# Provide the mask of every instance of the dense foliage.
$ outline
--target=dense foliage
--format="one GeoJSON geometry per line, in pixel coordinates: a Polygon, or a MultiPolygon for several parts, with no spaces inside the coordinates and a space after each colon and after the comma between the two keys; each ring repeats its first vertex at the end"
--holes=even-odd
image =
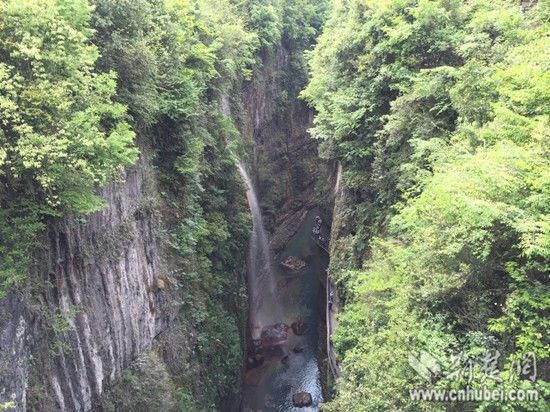
{"type": "MultiPolygon", "coordinates": [[[[345,303],[334,341],[345,371],[337,386],[338,394],[326,410],[443,410],[452,406],[480,410],[548,410],[550,346],[548,338],[550,299],[550,211],[549,102],[550,2],[541,1],[531,9],[523,10],[519,2],[479,0],[469,2],[416,0],[348,1],[338,3],[311,57],[312,80],[302,95],[318,110],[313,135],[321,140],[322,156],[343,162],[346,193],[338,210],[339,235],[332,239],[331,274],[338,281],[345,303]],[[410,400],[409,391],[427,384],[408,363],[408,351],[415,353],[425,349],[449,369],[451,357],[462,351],[464,357],[478,360],[487,351],[500,351],[498,366],[503,385],[487,379],[484,384],[496,388],[537,388],[540,402],[457,403],[419,402],[410,400]],[[536,382],[510,375],[515,357],[529,352],[536,354],[538,373],[536,382]]],[[[437,376],[428,388],[483,387],[483,372],[476,367],[471,383],[466,375],[456,382],[437,376]]]]}
{"type": "MultiPolygon", "coordinates": [[[[337,0],[316,48],[308,54],[312,77],[302,96],[317,110],[313,136],[319,140],[321,156],[342,163],[345,190],[337,202],[330,268],[345,304],[333,339],[345,373],[337,383],[337,395],[325,410],[441,410],[455,407],[482,410],[549,410],[544,398],[550,394],[550,289],[548,277],[550,270],[550,1],[544,0],[524,9],[519,1],[482,0],[337,0]],[[454,382],[436,375],[427,388],[492,387],[538,389],[539,402],[453,404],[411,401],[409,390],[427,385],[407,360],[422,349],[439,359],[447,371],[455,354],[478,359],[488,351],[499,350],[502,384],[485,379],[480,368],[454,382]],[[534,381],[511,375],[516,359],[529,351],[537,357],[538,375],[534,381]]],[[[274,101],[277,133],[289,135],[296,94],[307,84],[303,50],[311,47],[324,21],[327,3],[313,0],[0,0],[0,299],[11,290],[21,290],[48,223],[57,218],[83,217],[105,206],[96,189],[119,179],[139,155],[148,159],[160,184],[144,213],[158,213],[164,229],[160,234],[173,270],[168,280],[175,286],[180,323],[147,359],[151,370],[130,369],[104,402],[104,409],[149,409],[212,410],[238,391],[243,342],[244,289],[238,274],[245,260],[250,224],[243,187],[229,143],[236,152],[245,114],[240,96],[245,81],[273,81],[260,75],[262,66],[286,59],[289,63],[274,101]],[[172,392],[165,397],[154,396],[148,381],[172,392]]],[[[281,182],[267,182],[268,169],[263,172],[264,202],[275,208],[281,182]]],[[[306,164],[292,165],[291,175],[298,181],[306,164]]],[[[42,402],[29,396],[29,405],[42,402]]]]}
{"type": "MultiPolygon", "coordinates": [[[[263,3],[201,0],[196,2],[177,0],[136,2],[132,1],[95,0],[92,24],[95,30],[94,42],[99,45],[101,56],[96,65],[99,71],[114,69],[118,74],[118,89],[115,99],[127,106],[139,135],[153,145],[164,196],[165,218],[168,228],[163,236],[175,253],[172,257],[174,282],[179,284],[183,294],[176,304],[181,306],[180,327],[170,333],[170,337],[159,343],[160,350],[169,353],[174,346],[182,348],[167,365],[174,378],[176,401],[180,410],[212,410],[239,391],[244,331],[243,315],[246,309],[245,285],[239,282],[238,274],[246,260],[250,221],[243,185],[236,172],[235,159],[228,149],[228,142],[235,152],[240,152],[239,130],[244,115],[241,100],[241,84],[268,63],[282,43],[288,43],[290,57],[299,63],[293,74],[304,82],[294,88],[294,95],[305,84],[306,72],[300,50],[312,41],[315,33],[300,31],[320,19],[310,1],[263,3]]],[[[133,403],[131,391],[110,401],[114,408],[139,408],[133,403]]],[[[156,405],[144,403],[154,409],[156,405]]]]}
{"type": "Polygon", "coordinates": [[[137,152],[133,145],[134,134],[125,120],[126,107],[112,102],[116,89],[115,74],[110,72],[94,72],[93,67],[98,55],[97,47],[90,44],[90,9],[85,2],[56,2],[52,0],[23,2],[13,1],[0,1],[0,111],[0,222],[0,254],[4,257],[0,262],[0,298],[4,295],[8,286],[24,277],[37,236],[43,230],[45,218],[68,212],[89,213],[102,207],[103,201],[94,194],[95,185],[103,185],[112,180],[123,166],[135,161],[137,152]]]}
{"type": "MultiPolygon", "coordinates": [[[[243,348],[242,316],[246,302],[237,279],[245,261],[250,221],[243,194],[245,190],[225,141],[239,136],[233,124],[222,116],[219,99],[250,74],[258,44],[257,35],[248,29],[243,14],[229,2],[148,1],[74,0],[45,1],[0,1],[0,88],[1,115],[0,138],[0,285],[0,299],[9,289],[24,289],[27,272],[45,229],[52,218],[84,216],[105,206],[96,188],[119,179],[125,166],[135,162],[138,156],[151,158],[159,180],[160,197],[153,192],[141,213],[159,213],[166,230],[159,234],[172,250],[169,265],[175,268],[170,279],[179,291],[173,304],[181,308],[181,323],[198,332],[189,349],[197,358],[188,360],[200,374],[191,377],[171,370],[177,396],[188,400],[181,408],[210,408],[236,390],[243,348]],[[228,350],[218,351],[222,338],[228,350]]],[[[45,400],[36,398],[31,387],[28,403],[39,405],[45,400]]],[[[124,399],[109,398],[115,406],[124,399]]]]}

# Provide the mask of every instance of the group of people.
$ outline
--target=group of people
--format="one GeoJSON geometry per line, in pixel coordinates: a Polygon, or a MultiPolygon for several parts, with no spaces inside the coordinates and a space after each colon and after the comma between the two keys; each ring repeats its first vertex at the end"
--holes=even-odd
{"type": "Polygon", "coordinates": [[[312,233],[314,237],[316,237],[321,244],[325,244],[327,239],[322,236],[321,232],[322,220],[320,216],[316,216],[315,219],[315,224],[312,230],[312,233]]]}

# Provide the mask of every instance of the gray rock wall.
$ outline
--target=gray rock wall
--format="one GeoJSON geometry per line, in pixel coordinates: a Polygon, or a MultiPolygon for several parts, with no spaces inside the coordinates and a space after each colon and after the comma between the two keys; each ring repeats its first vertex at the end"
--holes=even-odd
{"type": "Polygon", "coordinates": [[[313,110],[296,96],[288,95],[286,111],[277,102],[278,97],[284,90],[284,76],[289,76],[291,68],[291,56],[285,48],[281,47],[271,56],[265,57],[264,63],[254,74],[252,81],[245,84],[243,88],[244,104],[247,115],[243,133],[254,146],[253,157],[254,164],[251,169],[256,172],[255,178],[260,189],[259,197],[263,208],[264,221],[271,233],[270,240],[270,248],[274,254],[278,254],[296,232],[308,211],[318,203],[318,194],[315,189],[319,164],[317,153],[317,142],[310,137],[308,130],[313,124],[313,110]],[[278,192],[275,205],[272,200],[274,191],[278,192]],[[299,170],[295,168],[299,164],[304,166],[299,170]]]}
{"type": "Polygon", "coordinates": [[[172,314],[162,309],[169,296],[157,286],[163,286],[162,278],[165,272],[160,255],[160,244],[157,233],[161,225],[154,210],[154,176],[147,161],[142,159],[125,173],[125,182],[111,185],[100,190],[107,206],[100,211],[90,215],[85,223],[77,223],[73,218],[65,218],[52,222],[48,230],[42,252],[31,272],[30,285],[26,290],[13,293],[1,304],[0,337],[0,402],[15,401],[17,410],[36,409],[41,410],[85,411],[90,409],[106,387],[120,376],[124,368],[140,351],[151,346],[153,338],[168,326],[172,314]]]}

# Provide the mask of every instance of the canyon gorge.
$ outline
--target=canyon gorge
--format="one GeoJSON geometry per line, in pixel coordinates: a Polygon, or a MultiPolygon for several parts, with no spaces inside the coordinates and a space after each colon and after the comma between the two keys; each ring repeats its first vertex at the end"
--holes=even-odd
{"type": "Polygon", "coordinates": [[[0,0],[0,411],[374,411],[549,410],[550,246],[549,59],[550,1],[444,0],[0,0]],[[464,390],[524,394],[524,399],[453,399],[446,395],[464,390]],[[442,401],[431,401],[433,391],[444,396],[442,401]]]}

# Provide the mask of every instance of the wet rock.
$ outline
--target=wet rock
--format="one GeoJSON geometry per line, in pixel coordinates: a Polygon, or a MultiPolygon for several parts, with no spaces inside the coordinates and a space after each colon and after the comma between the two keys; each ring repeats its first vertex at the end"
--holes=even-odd
{"type": "Polygon", "coordinates": [[[295,256],[288,256],[285,260],[280,263],[280,266],[285,269],[288,270],[294,271],[298,271],[302,269],[307,265],[305,264],[307,263],[295,256]]]}
{"type": "Polygon", "coordinates": [[[305,332],[306,326],[306,325],[301,317],[297,321],[291,324],[291,327],[295,335],[301,335],[305,332]]]}
{"type": "Polygon", "coordinates": [[[279,323],[274,325],[263,327],[261,334],[261,340],[264,345],[270,346],[278,344],[286,340],[288,336],[288,332],[289,326],[283,323],[279,323]]]}
{"type": "Polygon", "coordinates": [[[310,393],[306,392],[300,392],[293,395],[293,402],[294,406],[298,407],[302,407],[309,406],[312,404],[312,397],[310,393]]]}
{"type": "Polygon", "coordinates": [[[259,354],[255,354],[257,355],[247,357],[247,360],[246,365],[248,369],[252,369],[262,365],[264,361],[264,357],[259,354]]]}
{"type": "Polygon", "coordinates": [[[297,353],[302,353],[304,350],[304,348],[300,346],[295,346],[293,349],[294,353],[299,354],[297,353]]]}

